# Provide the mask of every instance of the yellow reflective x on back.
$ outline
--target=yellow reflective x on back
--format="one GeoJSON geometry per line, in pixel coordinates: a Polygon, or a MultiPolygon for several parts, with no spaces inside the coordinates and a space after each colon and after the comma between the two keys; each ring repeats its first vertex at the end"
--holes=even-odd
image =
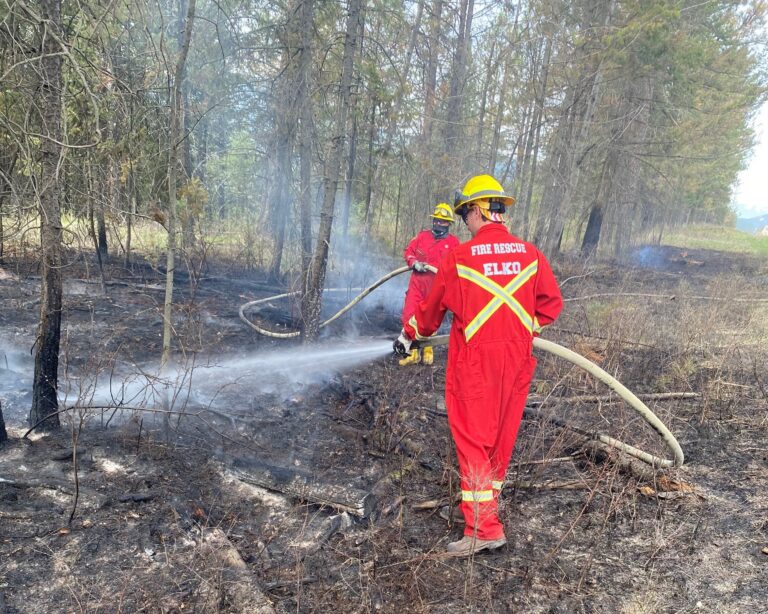
{"type": "Polygon", "coordinates": [[[458,276],[471,282],[484,289],[494,296],[487,304],[472,320],[465,329],[465,338],[468,342],[489,318],[505,303],[531,334],[539,328],[536,319],[527,312],[513,296],[518,290],[537,273],[538,260],[534,260],[504,287],[475,270],[464,265],[457,264],[458,276]]]}

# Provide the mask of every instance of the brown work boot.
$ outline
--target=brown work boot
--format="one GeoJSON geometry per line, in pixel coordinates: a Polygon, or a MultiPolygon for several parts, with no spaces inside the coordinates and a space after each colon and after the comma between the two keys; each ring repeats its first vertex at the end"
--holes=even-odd
{"type": "Polygon", "coordinates": [[[464,557],[471,556],[483,550],[491,550],[498,549],[507,543],[505,536],[495,540],[484,540],[465,535],[460,540],[448,544],[446,552],[447,556],[458,557],[464,557]]]}

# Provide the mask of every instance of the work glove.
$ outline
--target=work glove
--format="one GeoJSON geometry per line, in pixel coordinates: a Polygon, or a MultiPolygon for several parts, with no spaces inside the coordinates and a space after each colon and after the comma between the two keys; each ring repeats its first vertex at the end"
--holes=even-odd
{"type": "Polygon", "coordinates": [[[423,262],[417,261],[415,261],[412,266],[412,269],[417,272],[422,273],[428,272],[427,271],[427,264],[423,262]]]}
{"type": "Polygon", "coordinates": [[[412,347],[417,347],[413,340],[409,339],[402,330],[399,336],[393,343],[393,348],[394,352],[400,355],[405,356],[409,355],[412,347]]]}

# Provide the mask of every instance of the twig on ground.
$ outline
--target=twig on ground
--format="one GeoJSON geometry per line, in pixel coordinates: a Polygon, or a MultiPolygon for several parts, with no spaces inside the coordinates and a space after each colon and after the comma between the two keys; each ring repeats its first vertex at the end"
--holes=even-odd
{"type": "MultiPolygon", "coordinates": [[[[619,402],[624,399],[615,394],[613,395],[586,395],[558,398],[557,402],[578,403],[602,403],[619,402]]],[[[656,393],[636,394],[635,396],[640,399],[646,401],[663,400],[700,398],[701,394],[696,392],[668,392],[666,393],[656,393]]],[[[535,399],[529,399],[527,403],[534,406],[542,404],[543,401],[535,399]]]]}
{"type": "Polygon", "coordinates": [[[382,509],[381,516],[384,517],[390,514],[396,509],[406,500],[406,496],[399,496],[391,503],[382,509]]]}
{"type": "Polygon", "coordinates": [[[735,298],[731,297],[727,298],[706,296],[686,295],[670,295],[642,293],[600,293],[596,294],[565,298],[563,302],[569,302],[594,299],[595,298],[611,298],[620,297],[657,298],[671,300],[675,300],[679,299],[686,300],[695,300],[718,301],[736,302],[757,303],[768,302],[768,298],[735,298]]]}

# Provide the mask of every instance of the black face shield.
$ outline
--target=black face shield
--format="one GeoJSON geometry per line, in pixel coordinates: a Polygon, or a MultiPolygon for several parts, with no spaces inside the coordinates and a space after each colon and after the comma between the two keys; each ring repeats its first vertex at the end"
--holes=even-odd
{"type": "Polygon", "coordinates": [[[432,224],[432,233],[435,238],[441,238],[446,237],[449,231],[450,224],[447,222],[435,219],[432,224]]]}

